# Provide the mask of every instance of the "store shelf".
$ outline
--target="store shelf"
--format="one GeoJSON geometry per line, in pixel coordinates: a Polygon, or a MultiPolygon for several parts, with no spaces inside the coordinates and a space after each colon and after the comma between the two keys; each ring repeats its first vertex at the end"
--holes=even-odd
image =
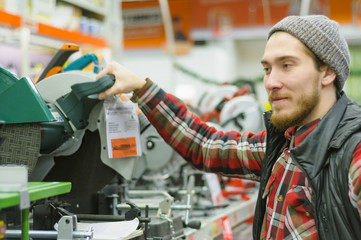
{"type": "MultiPolygon", "coordinates": [[[[54,196],[70,192],[71,188],[71,182],[28,182],[28,189],[30,200],[33,201],[54,196]]],[[[16,192],[0,192],[0,209],[4,208],[18,205],[20,201],[20,194],[16,192]]]]}
{"type": "Polygon", "coordinates": [[[83,0],[62,0],[60,1],[65,2],[75,6],[77,6],[88,11],[95,13],[99,15],[105,15],[105,10],[98,5],[100,4],[94,4],[89,1],[83,0]]]}
{"type": "MultiPolygon", "coordinates": [[[[264,40],[266,41],[268,33],[271,27],[269,26],[256,26],[252,27],[235,28],[231,29],[227,32],[216,32],[206,28],[202,29],[192,29],[191,36],[194,41],[204,41],[218,39],[246,40],[264,40]]],[[[361,29],[359,26],[355,26],[350,24],[343,24],[339,26],[341,32],[345,37],[348,43],[355,43],[359,44],[361,39],[361,29]]]]}
{"type": "Polygon", "coordinates": [[[36,34],[68,42],[76,43],[82,45],[91,45],[95,47],[106,47],[107,43],[104,39],[83,34],[74,31],[70,31],[63,29],[57,28],[50,25],[38,22],[27,22],[20,16],[13,14],[0,10],[0,25],[8,26],[16,28],[22,27],[25,21],[25,25],[30,27],[32,31],[32,34],[36,34]]]}
{"type": "Polygon", "coordinates": [[[191,35],[192,39],[196,41],[209,40],[227,38],[237,40],[249,40],[262,39],[266,39],[270,27],[258,26],[260,27],[250,27],[238,28],[230,29],[229,32],[216,32],[210,29],[193,29],[191,33],[191,35]]]}
{"type": "Polygon", "coordinates": [[[60,29],[46,24],[40,23],[38,23],[37,32],[37,34],[58,39],[61,39],[70,42],[75,42],[73,43],[92,45],[98,47],[106,47],[107,45],[106,41],[103,39],[82,34],[78,32],[63,30],[65,29],[60,29]]]}
{"type": "Polygon", "coordinates": [[[349,44],[358,45],[360,44],[361,36],[361,28],[358,26],[353,25],[349,24],[351,25],[342,25],[340,29],[341,33],[344,35],[348,43],[349,44]]]}
{"type": "Polygon", "coordinates": [[[0,24],[2,24],[8,26],[17,28],[21,26],[21,17],[13,14],[8,13],[4,11],[0,10],[0,24]]]}

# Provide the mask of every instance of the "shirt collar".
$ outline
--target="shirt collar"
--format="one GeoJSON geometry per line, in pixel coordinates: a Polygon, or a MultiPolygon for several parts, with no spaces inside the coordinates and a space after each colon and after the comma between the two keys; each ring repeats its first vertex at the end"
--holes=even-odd
{"type": "Polygon", "coordinates": [[[285,131],[285,138],[290,142],[292,138],[293,137],[294,137],[293,146],[290,147],[297,147],[308,135],[308,134],[312,132],[321,120],[320,118],[317,119],[312,121],[304,125],[300,126],[293,126],[289,128],[285,131]]]}

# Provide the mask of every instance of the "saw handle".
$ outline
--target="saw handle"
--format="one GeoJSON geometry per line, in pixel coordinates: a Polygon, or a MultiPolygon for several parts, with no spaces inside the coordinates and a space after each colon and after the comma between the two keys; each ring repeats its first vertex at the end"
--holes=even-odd
{"type": "Polygon", "coordinates": [[[77,97],[80,100],[84,98],[104,91],[114,85],[115,79],[114,75],[105,75],[97,80],[97,81],[92,82],[88,82],[75,84],[71,86],[72,91],[77,97]]]}
{"type": "Polygon", "coordinates": [[[88,124],[88,119],[91,111],[96,104],[100,102],[97,97],[97,93],[101,92],[113,86],[115,79],[114,75],[106,75],[93,82],[87,82],[75,84],[71,86],[72,91],[56,100],[63,113],[66,115],[76,129],[81,129],[85,128],[88,124]]]}

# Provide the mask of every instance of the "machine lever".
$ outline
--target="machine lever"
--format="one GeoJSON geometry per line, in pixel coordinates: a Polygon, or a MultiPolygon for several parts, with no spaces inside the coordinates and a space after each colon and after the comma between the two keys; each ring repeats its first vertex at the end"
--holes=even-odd
{"type": "Polygon", "coordinates": [[[75,84],[71,86],[72,91],[61,97],[56,100],[59,106],[75,127],[77,129],[84,129],[88,125],[88,121],[89,115],[91,111],[96,104],[100,102],[98,99],[96,94],[105,90],[111,87],[114,83],[115,79],[114,75],[105,75],[96,81],[92,82],[87,82],[75,84]]]}
{"type": "Polygon", "coordinates": [[[185,227],[187,227],[195,229],[200,229],[201,227],[201,221],[197,220],[191,220],[187,222],[189,223],[188,224],[184,224],[185,227]]]}
{"type": "Polygon", "coordinates": [[[146,215],[145,217],[141,217],[141,212],[140,208],[135,205],[134,203],[128,202],[126,203],[132,208],[125,213],[125,220],[133,220],[134,218],[138,218],[140,222],[148,223],[150,222],[150,218],[148,216],[148,210],[145,211],[146,215]]]}
{"type": "Polygon", "coordinates": [[[105,90],[109,88],[114,84],[115,80],[115,79],[114,75],[105,75],[97,80],[97,81],[92,82],[88,82],[75,84],[71,86],[72,90],[79,100],[81,100],[94,94],[96,94],[105,90]]]}
{"type": "Polygon", "coordinates": [[[58,73],[63,70],[63,66],[66,61],[69,57],[70,55],[79,50],[79,46],[75,44],[67,43],[66,43],[56,52],[55,56],[51,59],[50,63],[46,66],[44,70],[40,76],[38,80],[38,82],[48,77],[58,73]]]}

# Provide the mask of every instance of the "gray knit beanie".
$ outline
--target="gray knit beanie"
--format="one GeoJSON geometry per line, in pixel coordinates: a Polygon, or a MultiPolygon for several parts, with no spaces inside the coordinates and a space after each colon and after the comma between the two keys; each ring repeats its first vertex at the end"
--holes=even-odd
{"type": "Polygon", "coordinates": [[[340,32],[338,23],[322,15],[309,15],[307,16],[288,16],[273,26],[270,30],[267,39],[269,39],[271,35],[277,31],[283,31],[293,35],[302,42],[324,63],[334,70],[337,76],[336,80],[339,84],[340,89],[341,91],[350,72],[349,65],[350,67],[350,55],[347,43],[344,37],[340,32]]]}

